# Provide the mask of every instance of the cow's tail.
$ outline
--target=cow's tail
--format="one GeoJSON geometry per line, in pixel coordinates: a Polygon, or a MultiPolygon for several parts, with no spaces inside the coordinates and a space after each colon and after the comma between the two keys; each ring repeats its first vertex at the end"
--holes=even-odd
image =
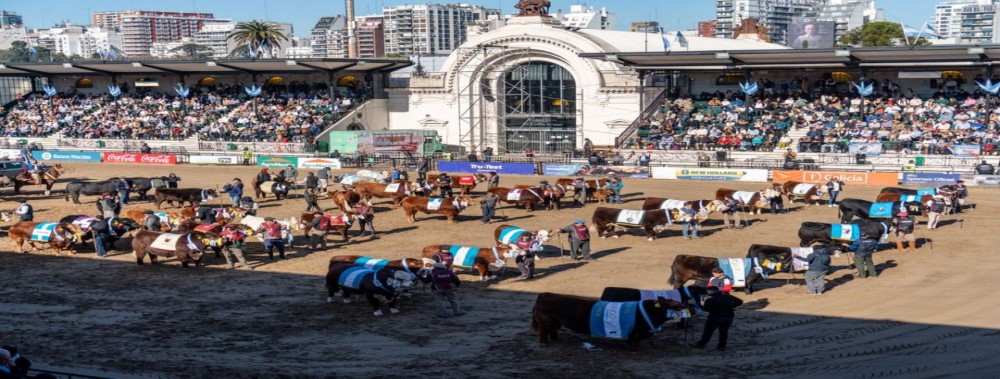
{"type": "Polygon", "coordinates": [[[676,263],[676,259],[675,257],[675,261],[670,263],[672,264],[670,265],[671,269],[670,272],[671,270],[670,276],[668,279],[668,284],[675,287],[676,288],[675,284],[676,275],[676,271],[675,267],[676,263]]]}
{"type": "Polygon", "coordinates": [[[530,323],[530,327],[532,331],[536,333],[540,333],[540,325],[537,319],[537,314],[536,312],[538,304],[537,299],[536,302],[533,306],[532,311],[532,315],[530,323]]]}

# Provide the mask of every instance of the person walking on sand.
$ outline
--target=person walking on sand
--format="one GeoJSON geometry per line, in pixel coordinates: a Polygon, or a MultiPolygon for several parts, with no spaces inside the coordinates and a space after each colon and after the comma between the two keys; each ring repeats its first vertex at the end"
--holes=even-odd
{"type": "Polygon", "coordinates": [[[705,301],[702,307],[708,314],[705,324],[702,338],[696,343],[691,345],[691,347],[698,348],[704,348],[708,343],[715,331],[719,331],[717,351],[725,351],[728,340],[728,331],[732,324],[735,314],[735,308],[742,305],[743,301],[731,295],[721,293],[718,287],[710,286],[707,289],[708,297],[705,301]]]}

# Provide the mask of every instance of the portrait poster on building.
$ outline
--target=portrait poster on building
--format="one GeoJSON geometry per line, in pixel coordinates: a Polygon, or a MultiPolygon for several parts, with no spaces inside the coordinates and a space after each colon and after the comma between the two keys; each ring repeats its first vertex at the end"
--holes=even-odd
{"type": "Polygon", "coordinates": [[[834,46],[835,22],[831,21],[820,21],[798,20],[791,23],[788,27],[786,37],[786,45],[795,49],[829,49],[834,46]]]}
{"type": "Polygon", "coordinates": [[[415,156],[419,156],[423,154],[423,136],[416,133],[399,132],[399,133],[362,134],[358,136],[358,142],[357,149],[358,153],[370,155],[386,155],[395,156],[405,152],[410,152],[415,156]]]}

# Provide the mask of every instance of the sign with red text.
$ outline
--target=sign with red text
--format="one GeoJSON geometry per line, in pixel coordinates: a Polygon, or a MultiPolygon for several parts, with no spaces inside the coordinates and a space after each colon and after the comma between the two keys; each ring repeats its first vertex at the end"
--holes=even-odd
{"type": "Polygon", "coordinates": [[[153,154],[131,153],[109,152],[104,152],[102,158],[103,162],[110,163],[124,163],[147,164],[176,164],[176,155],[170,154],[153,154]]]}

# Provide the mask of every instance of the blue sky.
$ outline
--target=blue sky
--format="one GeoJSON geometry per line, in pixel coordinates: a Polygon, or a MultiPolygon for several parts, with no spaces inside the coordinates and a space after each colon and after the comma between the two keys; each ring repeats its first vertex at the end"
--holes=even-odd
{"type": "MultiPolygon", "coordinates": [[[[320,16],[344,14],[344,0],[5,0],[0,3],[0,9],[15,11],[24,16],[26,24],[30,27],[48,27],[66,18],[75,24],[88,25],[90,12],[114,10],[163,10],[211,12],[217,17],[240,21],[258,19],[268,19],[272,21],[291,22],[294,26],[296,35],[307,35],[309,30],[320,16]]],[[[619,16],[618,30],[627,30],[629,22],[649,19],[656,20],[669,30],[684,29],[693,29],[698,21],[714,18],[715,0],[596,0],[588,2],[553,0],[553,10],[558,9],[568,10],[570,5],[580,3],[599,7],[603,6],[619,16]]],[[[933,8],[942,0],[877,0],[878,6],[884,10],[889,21],[902,21],[918,29],[933,15],[933,8]]],[[[383,6],[423,3],[419,1],[375,0],[356,0],[357,15],[379,13],[383,6]]],[[[513,13],[516,0],[447,0],[439,3],[451,3],[464,2],[502,9],[506,13],[513,13]]]]}

